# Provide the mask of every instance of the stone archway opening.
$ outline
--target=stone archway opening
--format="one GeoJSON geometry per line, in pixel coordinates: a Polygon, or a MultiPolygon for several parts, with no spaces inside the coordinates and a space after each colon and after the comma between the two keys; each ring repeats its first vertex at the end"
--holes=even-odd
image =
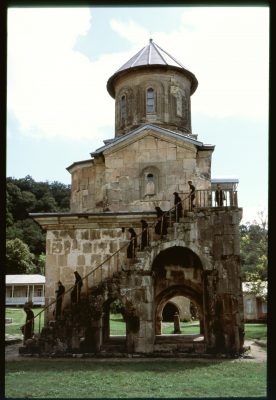
{"type": "Polygon", "coordinates": [[[174,246],[160,252],[153,262],[152,267],[152,272],[154,280],[155,321],[155,347],[160,351],[166,351],[170,348],[187,350],[189,346],[194,349],[199,342],[203,343],[205,338],[206,330],[204,322],[204,311],[203,267],[200,259],[193,251],[188,248],[178,246],[174,246]],[[174,325],[169,332],[164,329],[163,317],[170,308],[173,312],[172,302],[178,310],[179,316],[179,329],[176,329],[177,317],[174,321],[174,325]],[[191,315],[191,307],[193,312],[198,318],[194,323],[190,323],[193,327],[187,329],[183,323],[181,328],[181,318],[187,321],[193,322],[191,315]],[[181,312],[186,306],[186,317],[180,316],[181,312]],[[180,304],[176,304],[176,299],[184,300],[181,308],[180,304]]]}
{"type": "Polygon", "coordinates": [[[178,320],[177,315],[179,316],[179,320],[180,330],[179,334],[201,334],[202,323],[200,321],[200,312],[196,304],[187,297],[183,296],[175,296],[170,299],[164,306],[162,312],[161,330],[161,334],[172,334],[176,332],[177,327],[175,326],[178,320]]]}
{"type": "Polygon", "coordinates": [[[162,312],[162,321],[167,322],[173,322],[174,320],[174,316],[177,312],[178,315],[180,315],[180,309],[172,302],[170,301],[165,304],[165,305],[162,312]]]}
{"type": "Polygon", "coordinates": [[[125,349],[126,341],[126,332],[127,328],[126,325],[125,312],[125,308],[123,304],[120,299],[110,299],[103,304],[102,328],[102,350],[111,351],[117,351],[119,352],[125,349]]]}

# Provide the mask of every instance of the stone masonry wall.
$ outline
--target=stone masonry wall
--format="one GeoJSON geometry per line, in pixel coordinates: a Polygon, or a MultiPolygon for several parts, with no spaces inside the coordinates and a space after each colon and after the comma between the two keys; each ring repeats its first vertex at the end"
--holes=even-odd
{"type": "Polygon", "coordinates": [[[188,180],[192,179],[197,189],[210,189],[210,180],[211,157],[212,151],[200,151],[191,143],[175,140],[169,141],[165,138],[161,138],[153,131],[148,130],[139,138],[117,147],[116,151],[108,150],[104,153],[104,160],[101,156],[95,160],[92,165],[77,168],[72,171],[72,185],[71,212],[99,212],[107,210],[115,212],[122,211],[154,211],[156,204],[166,210],[173,206],[173,192],[176,191],[182,194],[189,191],[188,180]],[[148,188],[148,174],[152,174],[152,187],[148,188]]]}

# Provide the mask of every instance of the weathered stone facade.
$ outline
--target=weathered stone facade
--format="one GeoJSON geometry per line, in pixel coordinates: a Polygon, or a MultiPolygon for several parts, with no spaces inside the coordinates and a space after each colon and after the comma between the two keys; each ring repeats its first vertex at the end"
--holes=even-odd
{"type": "MultiPolygon", "coordinates": [[[[163,65],[156,52],[155,62],[159,66],[149,64],[133,68],[135,60],[120,69],[108,82],[108,90],[115,99],[115,138],[106,141],[104,146],[91,154],[93,159],[75,163],[67,168],[72,176],[71,213],[32,215],[35,220],[47,230],[46,291],[46,321],[50,327],[41,335],[40,342],[41,351],[57,346],[71,352],[113,353],[115,348],[119,352],[151,354],[225,353],[233,355],[241,353],[243,348],[243,304],[240,274],[239,245],[239,226],[242,210],[237,207],[236,194],[230,193],[235,200],[230,206],[214,207],[211,186],[211,158],[214,147],[198,141],[196,135],[191,134],[191,120],[190,97],[198,85],[194,75],[180,66],[175,66],[175,60],[163,65]],[[162,311],[169,301],[182,295],[197,306],[200,322],[200,335],[162,335],[162,311]],[[173,207],[173,192],[178,192],[183,200],[183,214],[177,223],[172,212],[167,212],[168,233],[162,236],[155,233],[156,215],[154,210],[156,205],[167,211],[173,207]],[[120,339],[111,337],[109,324],[110,304],[119,299],[125,308],[126,336],[120,339]],[[66,292],[63,302],[63,317],[53,323],[53,313],[57,280],[64,284],[66,292]],[[76,305],[71,304],[71,290],[74,284],[74,270],[84,277],[80,303],[76,305]],[[138,236],[138,246],[136,256],[127,259],[128,228],[134,228],[138,236]],[[149,223],[149,244],[144,250],[140,249],[141,219],[149,223]],[[190,212],[189,179],[196,187],[195,208],[190,212]]],[[[151,40],[149,46],[150,54],[156,50],[151,40]]]]}
{"type": "Polygon", "coordinates": [[[85,163],[76,163],[68,168],[72,176],[72,187],[71,208],[72,212],[100,212],[105,210],[117,212],[122,211],[148,211],[153,210],[158,201],[158,205],[165,209],[169,209],[172,205],[172,192],[184,193],[188,191],[187,181],[192,178],[198,190],[210,189],[211,165],[211,157],[213,150],[213,146],[204,146],[198,141],[186,138],[179,134],[175,134],[163,129],[158,129],[153,126],[146,126],[125,136],[120,142],[116,142],[112,145],[95,154],[95,158],[85,163]],[[148,175],[152,175],[153,190],[148,192],[148,175]]]}

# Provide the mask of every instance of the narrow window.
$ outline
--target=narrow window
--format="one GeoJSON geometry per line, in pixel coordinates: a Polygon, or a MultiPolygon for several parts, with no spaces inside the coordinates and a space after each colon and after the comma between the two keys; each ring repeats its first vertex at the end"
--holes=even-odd
{"type": "Polygon", "coordinates": [[[150,89],[147,89],[147,112],[155,112],[155,97],[154,99],[155,94],[153,89],[152,88],[148,88],[150,89]]]}
{"type": "Polygon", "coordinates": [[[125,122],[126,118],[126,97],[124,94],[121,98],[121,122],[125,122]]]}

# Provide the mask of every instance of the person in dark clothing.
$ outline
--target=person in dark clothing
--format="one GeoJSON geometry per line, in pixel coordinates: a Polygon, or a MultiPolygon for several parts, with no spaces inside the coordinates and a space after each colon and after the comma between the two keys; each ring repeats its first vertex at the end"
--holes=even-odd
{"type": "Polygon", "coordinates": [[[196,190],[194,185],[193,185],[191,180],[188,181],[188,182],[190,189],[190,211],[192,211],[195,206],[194,204],[195,194],[195,190],[196,190]]]}
{"type": "Polygon", "coordinates": [[[65,287],[63,286],[61,281],[58,281],[58,288],[56,291],[56,307],[54,312],[55,316],[56,320],[57,319],[61,316],[62,308],[62,303],[65,291],[65,287]]]}
{"type": "Polygon", "coordinates": [[[155,208],[157,215],[157,217],[162,217],[164,213],[164,211],[158,206],[155,207],[155,208]]]}
{"type": "Polygon", "coordinates": [[[130,234],[130,240],[129,244],[127,248],[127,258],[135,258],[135,254],[137,246],[137,237],[136,233],[133,228],[129,228],[128,231],[130,234]]]}
{"type": "Polygon", "coordinates": [[[149,235],[148,224],[145,220],[141,220],[142,228],[141,241],[141,245],[140,247],[142,251],[145,247],[149,246],[149,235]]]}
{"type": "Polygon", "coordinates": [[[157,219],[158,221],[156,225],[155,226],[155,233],[162,236],[165,235],[167,235],[167,223],[165,213],[159,206],[156,206],[155,208],[157,215],[157,219]]]}
{"type": "Polygon", "coordinates": [[[222,189],[221,188],[221,187],[218,183],[217,188],[215,194],[215,199],[217,206],[223,206],[223,202],[225,199],[225,195],[222,189]]]}
{"type": "Polygon", "coordinates": [[[176,192],[173,193],[174,197],[175,213],[175,221],[178,222],[179,222],[179,220],[182,216],[183,209],[182,205],[182,201],[178,193],[176,192]]]}
{"type": "Polygon", "coordinates": [[[71,299],[72,303],[79,303],[80,299],[81,288],[83,284],[82,279],[78,272],[76,271],[74,272],[75,276],[75,285],[71,293],[71,299]]]}
{"type": "Polygon", "coordinates": [[[25,324],[22,328],[22,331],[24,335],[24,343],[27,339],[31,339],[33,337],[34,331],[34,314],[29,305],[27,304],[25,304],[23,308],[26,314],[26,317],[25,324]]]}

